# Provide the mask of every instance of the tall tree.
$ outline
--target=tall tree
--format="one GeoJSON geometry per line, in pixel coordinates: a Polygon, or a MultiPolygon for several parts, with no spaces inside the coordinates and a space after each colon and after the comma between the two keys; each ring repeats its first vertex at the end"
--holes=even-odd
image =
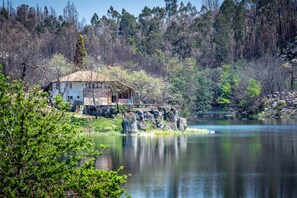
{"type": "Polygon", "coordinates": [[[65,21],[70,24],[75,25],[77,25],[78,19],[78,13],[74,4],[75,3],[70,3],[70,0],[68,0],[66,5],[64,9],[63,8],[64,17],[65,21]]]}
{"type": "Polygon", "coordinates": [[[135,36],[137,28],[136,18],[128,12],[126,11],[125,10],[122,14],[122,15],[119,27],[119,33],[127,38],[135,36]]]}
{"type": "Polygon", "coordinates": [[[94,14],[91,19],[91,24],[94,26],[99,23],[99,18],[97,14],[98,13],[94,13],[94,14]]]}
{"type": "Polygon", "coordinates": [[[165,5],[166,3],[165,7],[167,15],[169,18],[176,14],[178,9],[177,0],[165,0],[165,5]]]}
{"type": "Polygon", "coordinates": [[[84,65],[84,62],[86,58],[87,54],[84,42],[84,36],[81,34],[80,34],[77,42],[76,47],[74,59],[74,63],[78,68],[79,69],[83,69],[84,65]]]}
{"type": "Polygon", "coordinates": [[[219,66],[223,63],[232,63],[233,61],[233,55],[234,51],[233,44],[234,33],[232,29],[232,24],[234,19],[234,15],[236,6],[233,0],[225,0],[222,4],[220,8],[220,12],[217,17],[214,24],[215,32],[214,38],[217,66],[219,66]]]}
{"type": "Polygon", "coordinates": [[[213,11],[219,8],[219,0],[203,0],[202,4],[210,11],[213,11]]]}

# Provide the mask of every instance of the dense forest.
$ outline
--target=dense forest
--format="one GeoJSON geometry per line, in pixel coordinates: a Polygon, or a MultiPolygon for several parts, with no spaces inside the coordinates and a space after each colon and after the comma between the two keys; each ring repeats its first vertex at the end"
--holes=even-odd
{"type": "Polygon", "coordinates": [[[165,103],[178,105],[185,116],[195,116],[198,112],[214,109],[235,109],[240,115],[249,115],[259,113],[263,107],[263,101],[266,96],[275,92],[294,90],[297,64],[297,0],[225,0],[220,4],[215,0],[204,0],[202,8],[197,8],[190,3],[177,3],[177,0],[165,0],[164,7],[144,7],[139,16],[135,16],[124,9],[118,11],[111,7],[107,10],[106,16],[99,17],[96,12],[87,24],[78,21],[78,13],[74,4],[68,1],[62,15],[58,15],[53,8],[43,7],[33,7],[23,4],[13,8],[10,1],[4,2],[0,8],[0,62],[3,66],[3,73],[13,79],[21,79],[33,85],[40,83],[44,85],[57,76],[69,73],[76,70],[87,69],[101,70],[109,74],[117,77],[136,88],[138,92],[137,101],[145,103],[165,103]]]}

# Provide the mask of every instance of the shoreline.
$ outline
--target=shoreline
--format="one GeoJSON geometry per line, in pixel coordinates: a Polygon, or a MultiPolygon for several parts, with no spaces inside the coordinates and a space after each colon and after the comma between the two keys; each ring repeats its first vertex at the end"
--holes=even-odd
{"type": "Polygon", "coordinates": [[[215,131],[206,129],[195,129],[189,128],[191,129],[187,129],[184,131],[180,131],[164,130],[157,130],[143,131],[139,131],[135,133],[127,134],[125,134],[121,132],[115,132],[117,131],[111,132],[82,132],[82,134],[96,135],[109,136],[107,135],[116,136],[160,136],[164,135],[168,136],[173,135],[171,136],[178,135],[191,135],[195,134],[199,135],[214,134],[215,134],[215,131]]]}

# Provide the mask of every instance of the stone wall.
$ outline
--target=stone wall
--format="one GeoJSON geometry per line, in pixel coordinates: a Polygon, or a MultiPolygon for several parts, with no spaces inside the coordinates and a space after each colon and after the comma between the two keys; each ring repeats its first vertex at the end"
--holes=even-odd
{"type": "Polygon", "coordinates": [[[187,126],[187,120],[184,118],[178,116],[178,111],[173,107],[157,107],[159,108],[145,109],[141,109],[125,112],[122,125],[123,129],[123,133],[134,133],[138,131],[144,131],[146,130],[150,127],[157,129],[164,130],[180,130],[182,131],[186,130],[187,126]]]}
{"type": "Polygon", "coordinates": [[[268,94],[267,100],[264,105],[265,106],[263,114],[264,117],[275,118],[288,118],[294,116],[294,118],[297,114],[297,92],[276,92],[276,93],[269,95],[268,94]]]}
{"type": "Polygon", "coordinates": [[[91,105],[90,106],[86,105],[83,108],[83,114],[91,115],[101,117],[109,118],[113,117],[116,113],[116,106],[110,105],[105,105],[96,107],[91,105]]]}

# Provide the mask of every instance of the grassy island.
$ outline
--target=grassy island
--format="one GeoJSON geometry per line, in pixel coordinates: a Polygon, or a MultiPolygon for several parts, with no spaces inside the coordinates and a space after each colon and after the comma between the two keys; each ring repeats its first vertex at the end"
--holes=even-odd
{"type": "MultiPolygon", "coordinates": [[[[113,118],[105,118],[101,117],[97,119],[96,119],[92,116],[88,116],[84,115],[74,114],[71,120],[71,123],[73,127],[77,130],[82,133],[90,133],[104,135],[125,135],[121,133],[122,131],[122,127],[121,123],[123,118],[119,116],[117,116],[113,118]]],[[[191,134],[210,134],[215,132],[205,129],[197,129],[189,128],[184,131],[163,130],[159,129],[155,129],[151,126],[148,123],[148,127],[146,131],[139,131],[132,135],[168,135],[191,134]]]]}

